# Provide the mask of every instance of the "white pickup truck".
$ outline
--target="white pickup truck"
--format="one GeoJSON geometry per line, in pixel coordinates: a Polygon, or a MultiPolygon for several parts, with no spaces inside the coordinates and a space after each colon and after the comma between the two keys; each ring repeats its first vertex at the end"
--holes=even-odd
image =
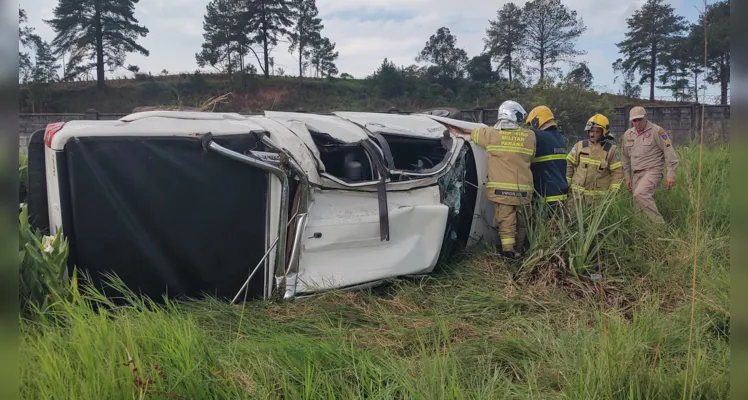
{"type": "Polygon", "coordinates": [[[262,115],[173,111],[150,111],[131,114],[118,120],[83,120],[49,124],[29,145],[29,208],[35,225],[53,235],[61,230],[70,243],[69,265],[89,272],[95,279],[104,272],[117,274],[133,291],[158,298],[162,295],[197,297],[204,293],[235,301],[242,298],[289,298],[335,288],[360,288],[394,277],[427,274],[458,247],[498,241],[493,207],[484,194],[487,176],[485,151],[475,146],[467,136],[449,134],[448,125],[470,128],[484,125],[431,115],[337,112],[328,115],[267,111],[262,115]]]}

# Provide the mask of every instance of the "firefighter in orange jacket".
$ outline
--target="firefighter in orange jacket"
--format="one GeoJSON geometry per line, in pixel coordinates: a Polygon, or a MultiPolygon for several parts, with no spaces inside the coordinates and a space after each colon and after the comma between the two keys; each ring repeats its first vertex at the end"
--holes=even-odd
{"type": "Polygon", "coordinates": [[[610,133],[610,126],[608,118],[600,114],[596,114],[588,120],[585,130],[588,132],[589,138],[576,143],[567,157],[567,180],[570,184],[571,192],[575,195],[580,195],[586,199],[598,198],[607,194],[609,190],[619,190],[623,179],[623,165],[614,143],[614,139],[610,133]]]}
{"type": "MultiPolygon", "coordinates": [[[[498,121],[494,127],[477,128],[471,132],[471,137],[475,145],[485,148],[488,154],[488,181],[486,185],[486,193],[489,200],[496,203],[496,217],[499,227],[499,234],[501,241],[502,255],[509,258],[515,258],[515,250],[520,250],[525,238],[525,229],[517,215],[518,207],[530,204],[533,192],[533,179],[530,167],[536,150],[536,137],[534,131],[520,127],[526,117],[526,112],[519,103],[512,101],[506,101],[498,109],[498,121]]],[[[462,130],[466,134],[471,131],[462,130]]]]}

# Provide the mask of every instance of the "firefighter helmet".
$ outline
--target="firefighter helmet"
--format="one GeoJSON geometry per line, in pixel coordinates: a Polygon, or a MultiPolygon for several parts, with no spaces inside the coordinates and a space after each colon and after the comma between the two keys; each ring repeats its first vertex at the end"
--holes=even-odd
{"type": "Polygon", "coordinates": [[[507,100],[501,104],[498,110],[498,121],[509,121],[517,124],[521,124],[525,120],[526,112],[522,106],[518,103],[511,100],[507,100]]]}
{"type": "Polygon", "coordinates": [[[534,108],[528,115],[526,122],[528,124],[534,129],[538,129],[549,121],[553,121],[555,119],[553,114],[547,106],[542,105],[534,108]]]}
{"type": "Polygon", "coordinates": [[[610,124],[608,118],[601,114],[596,114],[590,118],[587,122],[585,127],[585,131],[590,131],[594,127],[600,127],[602,130],[602,136],[607,136],[610,132],[610,124]]]}

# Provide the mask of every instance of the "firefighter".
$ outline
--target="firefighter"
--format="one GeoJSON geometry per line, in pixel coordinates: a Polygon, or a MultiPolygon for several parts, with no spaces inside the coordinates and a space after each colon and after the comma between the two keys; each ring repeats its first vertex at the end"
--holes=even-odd
{"type": "Polygon", "coordinates": [[[675,186],[676,170],[678,163],[677,154],[673,148],[669,137],[663,128],[648,121],[646,110],[642,107],[633,107],[630,112],[630,117],[633,127],[628,129],[623,136],[623,154],[624,175],[627,186],[633,191],[634,207],[635,213],[642,212],[655,222],[661,224],[665,222],[658,210],[653,197],[654,190],[661,184],[665,165],[667,170],[666,185],[668,190],[675,186]],[[633,171],[633,185],[631,177],[633,171]]]}
{"type": "Polygon", "coordinates": [[[536,150],[536,139],[534,131],[520,127],[525,120],[526,112],[519,103],[512,101],[505,101],[498,109],[498,121],[494,127],[483,127],[472,130],[461,130],[457,133],[470,134],[475,145],[485,148],[488,154],[488,181],[486,185],[486,194],[489,200],[496,203],[496,219],[498,223],[503,257],[516,258],[515,250],[520,248],[525,238],[525,228],[517,216],[518,208],[532,202],[533,180],[530,166],[536,150]]]}
{"type": "Polygon", "coordinates": [[[566,179],[566,147],[564,138],[550,109],[546,106],[541,105],[532,109],[527,118],[526,122],[536,134],[537,148],[531,166],[534,188],[539,197],[551,206],[567,198],[568,188],[568,183],[566,179]]]}
{"type": "Polygon", "coordinates": [[[600,114],[596,114],[587,121],[585,129],[590,138],[577,142],[567,156],[567,163],[566,178],[570,185],[571,191],[574,195],[588,200],[598,198],[607,194],[609,190],[617,191],[621,186],[623,179],[623,164],[617,151],[617,147],[614,143],[614,139],[610,133],[610,126],[608,118],[600,114]]]}

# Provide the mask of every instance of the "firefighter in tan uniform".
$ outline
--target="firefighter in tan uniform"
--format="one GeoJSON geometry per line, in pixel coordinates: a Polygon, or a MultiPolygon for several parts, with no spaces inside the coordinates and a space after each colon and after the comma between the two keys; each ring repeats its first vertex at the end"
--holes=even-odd
{"type": "Polygon", "coordinates": [[[653,194],[662,181],[664,168],[666,165],[666,185],[668,190],[675,186],[676,171],[678,159],[669,137],[662,127],[648,121],[646,111],[643,107],[634,107],[630,112],[630,116],[633,126],[624,133],[622,140],[623,152],[622,150],[624,174],[627,186],[632,189],[635,213],[642,212],[655,222],[664,224],[664,220],[659,212],[653,198],[653,194]]]}
{"type": "Polygon", "coordinates": [[[525,228],[517,216],[518,206],[530,205],[534,188],[532,174],[530,167],[536,150],[536,137],[533,131],[519,126],[525,121],[526,113],[522,106],[513,101],[506,101],[498,109],[498,121],[494,127],[482,127],[472,131],[462,130],[466,134],[470,132],[472,140],[476,145],[486,149],[488,156],[488,181],[486,185],[486,193],[489,200],[496,203],[496,219],[498,223],[503,257],[515,258],[515,250],[520,250],[525,238],[525,228]]]}
{"type": "Polygon", "coordinates": [[[599,198],[606,195],[610,190],[617,191],[621,186],[623,179],[623,165],[617,150],[614,139],[610,133],[610,124],[608,118],[600,114],[596,114],[588,120],[585,128],[590,138],[577,142],[567,157],[567,164],[566,177],[573,194],[588,199],[599,198]]]}

